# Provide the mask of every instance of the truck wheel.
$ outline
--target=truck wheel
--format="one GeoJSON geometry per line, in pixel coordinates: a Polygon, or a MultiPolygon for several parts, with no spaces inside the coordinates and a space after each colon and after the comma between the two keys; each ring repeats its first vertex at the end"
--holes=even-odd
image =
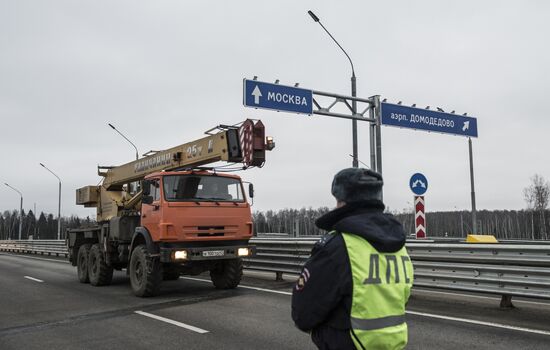
{"type": "Polygon", "coordinates": [[[90,283],[95,286],[99,286],[108,285],[111,283],[113,274],[113,268],[105,263],[105,258],[101,251],[100,246],[98,243],[92,245],[89,252],[88,265],[88,271],[90,283]]]}
{"type": "Polygon", "coordinates": [[[180,276],[180,272],[177,267],[171,266],[165,266],[167,265],[163,266],[163,280],[173,281],[174,280],[178,280],[180,276]]]}
{"type": "Polygon", "coordinates": [[[88,258],[91,245],[89,244],[84,244],[79,247],[77,258],[77,270],[78,278],[81,283],[89,283],[88,264],[88,258]]]}
{"type": "Polygon", "coordinates": [[[162,264],[156,259],[152,259],[147,252],[147,248],[143,245],[139,245],[133,250],[130,261],[129,272],[132,289],[136,296],[142,297],[155,296],[159,291],[163,276],[162,269],[162,264]]]}
{"type": "Polygon", "coordinates": [[[239,284],[241,280],[242,275],[243,265],[242,259],[234,259],[230,260],[226,260],[221,262],[216,268],[211,270],[210,273],[211,279],[214,285],[218,289],[231,289],[236,288],[239,284]]]}

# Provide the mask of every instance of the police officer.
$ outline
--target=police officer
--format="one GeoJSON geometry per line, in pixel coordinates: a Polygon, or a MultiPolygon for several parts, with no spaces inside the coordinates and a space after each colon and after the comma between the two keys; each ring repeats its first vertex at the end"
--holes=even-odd
{"type": "Polygon", "coordinates": [[[347,168],[336,174],[332,184],[332,193],[337,201],[337,207],[317,220],[316,225],[320,228],[329,231],[314,247],[293,290],[292,303],[292,318],[299,329],[311,333],[312,339],[319,349],[401,349],[406,346],[408,338],[405,320],[405,306],[408,300],[413,279],[412,264],[405,248],[406,236],[402,226],[392,215],[383,213],[382,191],[383,181],[381,175],[370,170],[357,168],[347,168]]]}

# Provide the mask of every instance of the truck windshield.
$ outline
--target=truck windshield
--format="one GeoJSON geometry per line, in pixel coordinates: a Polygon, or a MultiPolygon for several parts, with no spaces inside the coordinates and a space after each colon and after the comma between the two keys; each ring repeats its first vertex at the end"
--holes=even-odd
{"type": "Polygon", "coordinates": [[[213,201],[244,202],[244,197],[241,182],[237,179],[218,176],[190,175],[168,175],[163,178],[164,196],[167,201],[213,201]]]}

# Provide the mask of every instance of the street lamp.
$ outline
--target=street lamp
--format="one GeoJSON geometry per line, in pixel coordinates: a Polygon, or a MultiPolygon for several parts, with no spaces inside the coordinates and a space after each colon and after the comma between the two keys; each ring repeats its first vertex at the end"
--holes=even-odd
{"type": "Polygon", "coordinates": [[[139,159],[138,150],[134,143],[133,143],[123,134],[114,126],[112,124],[108,123],[108,125],[125,139],[135,148],[136,155],[135,153],[136,159],[136,160],[139,159]]]}
{"type": "Polygon", "coordinates": [[[18,239],[21,240],[22,230],[22,222],[23,218],[22,216],[23,200],[23,196],[21,192],[15,188],[11,186],[7,183],[4,183],[5,185],[15,191],[21,196],[20,205],[20,209],[19,214],[20,218],[19,223],[19,228],[18,239]]]}
{"type": "Polygon", "coordinates": [[[56,177],[59,181],[58,201],[58,220],[57,239],[60,240],[61,238],[61,221],[60,217],[61,197],[61,179],[52,171],[42,163],[39,163],[40,165],[56,177]]]}
{"type": "Polygon", "coordinates": [[[472,142],[470,137],[468,138],[469,152],[470,173],[471,189],[471,194],[472,216],[472,234],[477,234],[477,230],[478,224],[477,226],[476,211],[476,200],[475,195],[474,178],[473,159],[472,142]]]}
{"type": "MultiPolygon", "coordinates": [[[[351,81],[351,91],[352,97],[356,97],[356,78],[353,63],[349,55],[324,26],[320,21],[320,19],[309,9],[308,13],[315,22],[317,22],[338,46],[341,49],[348,59],[351,65],[352,72],[351,81]]],[[[352,126],[353,148],[353,167],[358,168],[358,157],[357,134],[357,120],[352,119],[352,126]]],[[[352,112],[355,117],[357,110],[357,103],[354,99],[352,102],[352,112]]]]}

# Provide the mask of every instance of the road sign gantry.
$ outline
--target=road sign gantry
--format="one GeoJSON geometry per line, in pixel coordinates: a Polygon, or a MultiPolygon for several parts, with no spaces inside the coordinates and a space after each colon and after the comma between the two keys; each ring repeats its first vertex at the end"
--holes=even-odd
{"type": "Polygon", "coordinates": [[[370,123],[371,141],[370,153],[371,169],[382,173],[382,163],[379,114],[380,108],[380,96],[376,95],[369,97],[368,99],[331,93],[288,86],[270,83],[254,80],[243,79],[243,103],[244,107],[258,108],[307,114],[314,114],[347,119],[365,121],[370,123]]]}

